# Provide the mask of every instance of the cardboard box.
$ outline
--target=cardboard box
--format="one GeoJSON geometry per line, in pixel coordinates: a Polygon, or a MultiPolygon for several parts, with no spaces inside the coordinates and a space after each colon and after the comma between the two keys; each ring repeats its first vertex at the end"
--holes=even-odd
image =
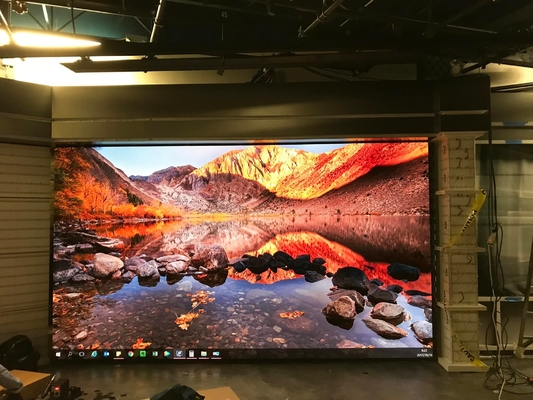
{"type": "MultiPolygon", "coordinates": [[[[10,373],[22,381],[24,385],[21,392],[14,398],[20,400],[32,400],[39,396],[46,388],[52,378],[51,374],[47,374],[20,370],[12,370],[10,373]]],[[[0,385],[0,400],[7,400],[10,396],[6,394],[3,394],[5,388],[0,385]]]]}
{"type": "Polygon", "coordinates": [[[222,387],[220,388],[198,391],[199,394],[205,396],[205,400],[240,400],[230,387],[222,387]]]}

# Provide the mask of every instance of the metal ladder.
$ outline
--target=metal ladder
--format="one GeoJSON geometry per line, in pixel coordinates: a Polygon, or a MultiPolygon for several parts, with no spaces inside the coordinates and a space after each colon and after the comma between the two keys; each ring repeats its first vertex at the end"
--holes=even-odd
{"type": "Polygon", "coordinates": [[[529,318],[533,318],[533,311],[530,307],[530,297],[533,293],[532,279],[533,275],[533,240],[530,254],[528,272],[526,280],[526,288],[524,296],[524,305],[520,327],[518,343],[516,349],[514,353],[517,358],[524,358],[526,349],[533,343],[533,336],[529,336],[525,335],[527,323],[529,318]]]}

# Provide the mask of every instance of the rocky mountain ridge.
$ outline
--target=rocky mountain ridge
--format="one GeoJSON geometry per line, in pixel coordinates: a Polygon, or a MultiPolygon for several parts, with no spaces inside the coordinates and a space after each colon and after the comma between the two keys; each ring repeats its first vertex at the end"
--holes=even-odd
{"type": "MultiPolygon", "coordinates": [[[[224,154],[199,168],[190,165],[163,169],[148,176],[130,176],[131,182],[145,193],[158,198],[164,202],[177,205],[187,211],[196,211],[202,213],[214,213],[218,212],[235,213],[275,210],[268,205],[273,202],[277,204],[276,209],[286,204],[292,206],[291,201],[305,203],[310,200],[316,200],[350,186],[376,168],[381,168],[385,171],[392,167],[391,173],[402,173],[396,166],[412,162],[427,155],[427,143],[356,143],[328,152],[319,154],[274,145],[262,146],[251,146],[243,150],[235,150],[224,154]]],[[[417,204],[411,208],[425,210],[425,204],[417,204]]]]}

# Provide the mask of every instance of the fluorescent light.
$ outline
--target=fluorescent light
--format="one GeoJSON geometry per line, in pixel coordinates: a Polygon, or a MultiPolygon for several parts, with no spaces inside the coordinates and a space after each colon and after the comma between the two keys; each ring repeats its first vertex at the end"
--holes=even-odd
{"type": "MultiPolygon", "coordinates": [[[[16,44],[23,47],[55,48],[82,47],[87,47],[100,46],[99,42],[71,37],[38,32],[13,31],[13,39],[16,44]]],[[[5,30],[0,30],[0,46],[4,46],[10,44],[9,35],[5,30]]]]}

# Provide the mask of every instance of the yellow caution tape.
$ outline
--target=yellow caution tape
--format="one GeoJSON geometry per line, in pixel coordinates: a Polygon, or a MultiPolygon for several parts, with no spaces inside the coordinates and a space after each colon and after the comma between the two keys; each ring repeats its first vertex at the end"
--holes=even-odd
{"type": "Polygon", "coordinates": [[[481,192],[477,195],[475,199],[471,210],[459,234],[452,238],[448,247],[453,247],[459,240],[470,225],[472,224],[483,205],[486,199],[487,195],[485,190],[481,190],[481,192]]]}
{"type": "Polygon", "coordinates": [[[453,340],[455,340],[460,347],[460,351],[467,357],[474,366],[481,368],[488,368],[488,366],[484,363],[477,357],[463,344],[454,331],[449,322],[451,318],[448,312],[446,298],[444,298],[443,303],[446,319],[447,323],[450,324],[450,328],[453,340]]]}

